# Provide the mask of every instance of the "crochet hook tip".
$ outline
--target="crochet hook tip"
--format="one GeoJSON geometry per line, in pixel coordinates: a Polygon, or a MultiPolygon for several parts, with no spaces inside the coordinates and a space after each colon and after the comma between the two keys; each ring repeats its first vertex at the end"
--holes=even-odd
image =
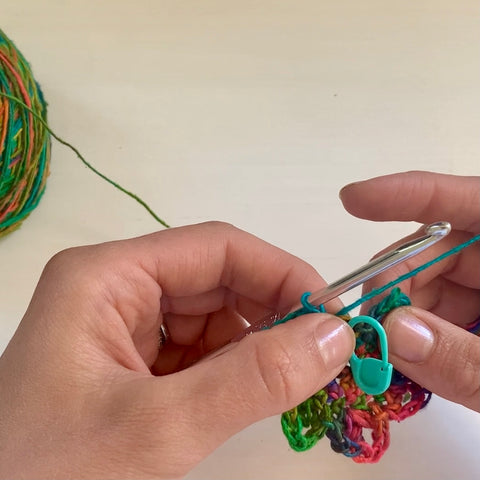
{"type": "MultiPolygon", "coordinates": [[[[407,242],[372,260],[365,265],[344,276],[320,290],[311,294],[311,298],[310,302],[316,305],[323,304],[360,285],[383,272],[421,252],[439,241],[450,233],[451,229],[450,223],[445,221],[440,221],[424,226],[424,235],[407,242]]],[[[302,305],[298,304],[286,312],[275,313],[265,317],[253,324],[231,341],[237,341],[247,335],[263,329],[268,329],[279,319],[287,314],[302,308],[302,305]]]]}
{"type": "Polygon", "coordinates": [[[451,232],[451,225],[449,222],[443,221],[439,221],[441,222],[437,222],[427,225],[425,228],[425,232],[427,235],[434,236],[439,236],[443,237],[447,235],[451,232]]]}

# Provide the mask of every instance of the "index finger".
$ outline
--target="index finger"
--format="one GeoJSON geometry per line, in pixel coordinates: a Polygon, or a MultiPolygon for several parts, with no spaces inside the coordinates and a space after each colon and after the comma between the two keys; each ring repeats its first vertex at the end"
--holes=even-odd
{"type": "Polygon", "coordinates": [[[353,215],[362,218],[379,221],[415,221],[423,223],[430,223],[442,220],[449,221],[454,229],[463,230],[476,233],[480,232],[480,177],[470,176],[458,176],[418,171],[413,171],[377,177],[348,185],[342,189],[340,196],[346,210],[353,215]]]}
{"type": "MultiPolygon", "coordinates": [[[[421,271],[416,275],[403,281],[399,285],[403,293],[407,294],[416,306],[430,310],[434,313],[458,324],[468,324],[477,317],[480,305],[478,293],[480,286],[480,278],[478,274],[480,266],[480,254],[479,245],[471,245],[471,247],[431,265],[428,269],[421,271]]],[[[415,256],[397,265],[366,282],[363,286],[363,295],[378,288],[428,262],[449,250],[472,238],[470,233],[455,230],[446,238],[415,256]]],[[[376,255],[377,256],[415,237],[414,233],[376,255]]],[[[362,306],[361,312],[365,314],[369,310],[369,306],[379,301],[376,299],[362,306]]]]}
{"type": "Polygon", "coordinates": [[[210,222],[202,224],[181,227],[138,238],[131,246],[133,255],[162,288],[162,296],[175,297],[192,297],[224,287],[236,293],[275,310],[282,310],[298,302],[301,295],[305,290],[315,290],[324,286],[325,282],[312,267],[300,259],[246,232],[227,224],[219,222],[210,222]]]}

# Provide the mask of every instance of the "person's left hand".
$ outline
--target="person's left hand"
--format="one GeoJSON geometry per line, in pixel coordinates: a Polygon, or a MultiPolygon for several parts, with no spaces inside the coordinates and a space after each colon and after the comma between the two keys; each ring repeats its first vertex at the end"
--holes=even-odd
{"type": "Polygon", "coordinates": [[[303,291],[321,288],[325,281],[306,263],[242,231],[223,224],[211,223],[165,231],[135,239],[67,250],[54,257],[46,267],[25,316],[0,360],[0,478],[140,478],[179,477],[188,471],[234,433],[263,418],[290,409],[323,387],[341,371],[354,349],[353,332],[344,321],[327,314],[306,315],[288,323],[250,336],[208,359],[194,363],[205,354],[223,345],[246,326],[243,318],[254,321],[269,313],[297,303],[303,291]],[[171,336],[159,351],[159,331],[162,323],[167,324],[171,336]]]}
{"type": "MultiPolygon", "coordinates": [[[[389,355],[395,368],[408,377],[436,394],[480,412],[480,341],[476,336],[466,331],[465,327],[476,324],[480,307],[480,245],[476,244],[436,264],[401,284],[402,291],[410,297],[414,306],[395,309],[386,316],[383,324],[389,339],[389,355]]],[[[364,294],[410,271],[480,233],[480,177],[467,177],[427,172],[404,172],[379,177],[348,185],[341,192],[341,198],[346,209],[351,213],[361,218],[380,221],[395,220],[431,223],[441,220],[450,221],[453,230],[448,237],[418,255],[375,277],[363,285],[364,294]]],[[[379,253],[379,255],[419,235],[419,231],[403,239],[379,253]]],[[[360,312],[367,314],[368,306],[364,304],[360,312]]]]}

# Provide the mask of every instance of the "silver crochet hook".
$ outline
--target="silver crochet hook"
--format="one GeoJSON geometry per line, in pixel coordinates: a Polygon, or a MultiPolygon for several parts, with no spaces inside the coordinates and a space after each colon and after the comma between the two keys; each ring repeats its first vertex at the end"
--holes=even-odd
{"type": "MultiPolygon", "coordinates": [[[[311,294],[309,298],[309,303],[316,305],[323,304],[360,285],[388,269],[416,255],[439,241],[451,232],[451,225],[447,222],[437,222],[426,226],[424,230],[424,235],[401,245],[364,265],[327,286],[311,294]]],[[[255,323],[236,336],[232,341],[237,341],[247,335],[257,331],[270,328],[276,321],[284,317],[289,313],[303,308],[300,302],[288,311],[276,313],[268,316],[255,323]]]]}

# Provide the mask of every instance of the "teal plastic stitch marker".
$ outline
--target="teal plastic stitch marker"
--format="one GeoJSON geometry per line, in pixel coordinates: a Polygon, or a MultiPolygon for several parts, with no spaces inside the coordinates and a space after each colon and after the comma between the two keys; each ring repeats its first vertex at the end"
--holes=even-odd
{"type": "MultiPolygon", "coordinates": [[[[232,343],[238,341],[246,335],[278,325],[303,314],[323,311],[323,304],[345,292],[367,281],[380,273],[417,254],[441,240],[450,233],[451,227],[448,222],[443,221],[424,226],[424,236],[413,239],[374,259],[365,265],[316,292],[312,294],[306,293],[302,296],[301,302],[287,311],[277,312],[267,316],[249,327],[232,339],[232,343]]],[[[352,328],[360,323],[366,323],[372,326],[378,334],[382,356],[382,360],[369,357],[360,359],[354,352],[350,360],[352,374],[357,384],[366,394],[375,395],[385,392],[390,385],[393,371],[393,367],[388,361],[388,345],[385,331],[379,322],[372,317],[364,316],[358,316],[348,322],[352,328]]],[[[346,313],[356,306],[355,303],[339,311],[339,315],[346,313]]]]}
{"type": "Polygon", "coordinates": [[[375,329],[379,336],[380,350],[382,354],[382,359],[378,359],[369,357],[360,359],[354,352],[350,359],[350,365],[352,373],[356,383],[366,394],[373,395],[377,395],[383,393],[389,388],[391,381],[393,369],[392,364],[388,362],[388,344],[385,331],[379,322],[374,318],[367,316],[357,316],[348,322],[351,328],[361,323],[366,323],[370,325],[375,329]]]}

